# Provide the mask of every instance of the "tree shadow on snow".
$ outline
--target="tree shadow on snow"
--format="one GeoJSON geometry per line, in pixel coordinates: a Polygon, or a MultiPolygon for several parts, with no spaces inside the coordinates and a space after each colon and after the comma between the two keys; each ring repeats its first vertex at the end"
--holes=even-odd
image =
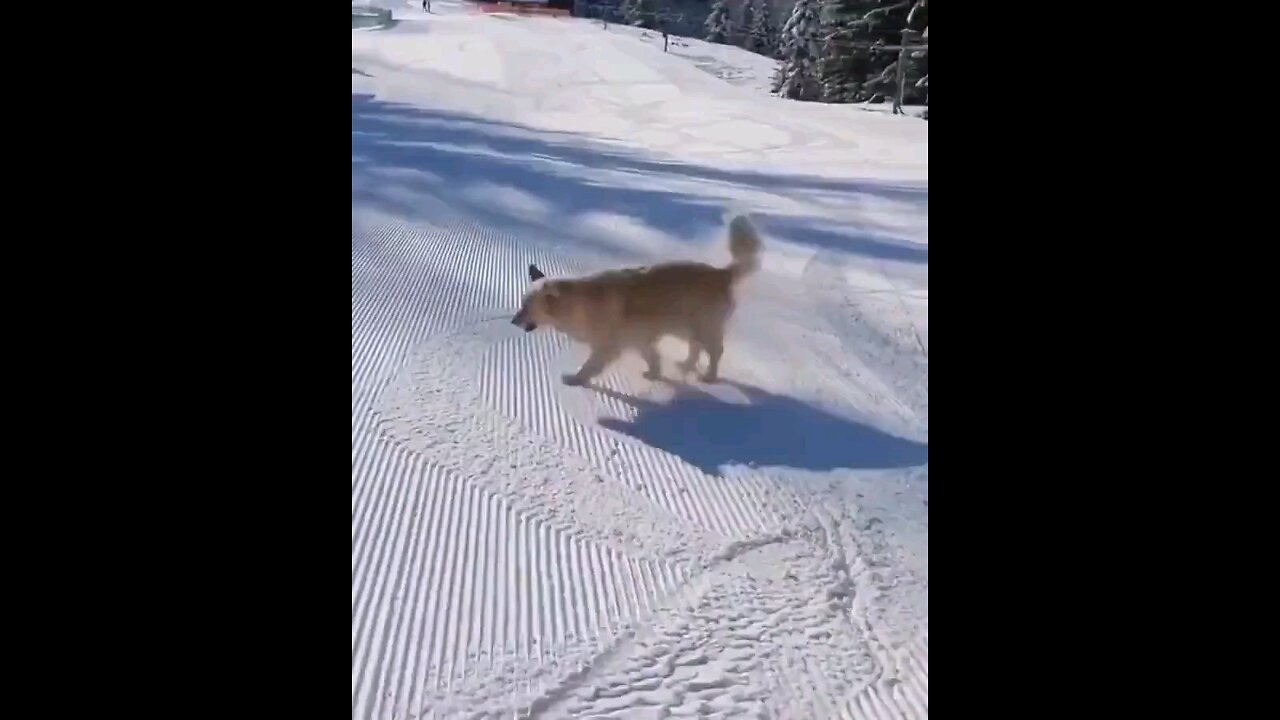
{"type": "MultiPolygon", "coordinates": [[[[535,130],[521,125],[391,103],[352,93],[352,204],[432,221],[426,209],[413,205],[424,194],[443,198],[452,206],[500,227],[525,226],[557,234],[565,232],[564,220],[586,213],[608,213],[630,217],[674,239],[689,238],[722,225],[726,200],[718,196],[729,186],[769,192],[822,193],[855,206],[864,197],[909,205],[924,216],[928,214],[928,186],[777,174],[664,161],[642,157],[613,145],[578,134],[535,130]],[[495,185],[512,188],[534,199],[542,207],[530,211],[523,202],[503,203],[487,189],[495,185]],[[677,181],[699,181],[705,190],[692,194],[677,181]]],[[[766,232],[777,229],[799,244],[882,260],[895,260],[927,265],[927,248],[878,232],[872,223],[853,223],[834,231],[830,221],[813,218],[777,217],[759,213],[766,232]]]]}
{"type": "Polygon", "coordinates": [[[890,435],[878,429],[838,416],[811,405],[746,384],[722,380],[721,384],[737,389],[745,398],[745,403],[724,401],[694,386],[665,380],[676,392],[670,402],[657,403],[596,386],[592,389],[636,408],[637,416],[630,422],[609,418],[600,420],[600,425],[675,455],[708,474],[720,475],[725,465],[774,466],[816,471],[840,469],[888,469],[918,466],[928,464],[928,445],[890,435]]]}
{"type": "Polygon", "coordinates": [[[928,265],[928,245],[908,242],[855,226],[841,227],[831,223],[820,223],[789,217],[772,219],[769,224],[770,230],[793,238],[798,242],[816,248],[842,251],[878,260],[928,265]]]}

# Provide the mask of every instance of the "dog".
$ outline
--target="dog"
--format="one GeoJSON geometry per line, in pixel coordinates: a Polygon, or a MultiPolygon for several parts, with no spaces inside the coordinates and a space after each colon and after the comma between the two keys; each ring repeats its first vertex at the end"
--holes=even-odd
{"type": "Polygon", "coordinates": [[[511,322],[528,333],[540,327],[554,329],[590,347],[589,357],[576,373],[563,376],[562,381],[570,386],[583,385],[596,377],[625,350],[636,350],[649,367],[643,376],[654,381],[661,376],[661,361],[655,345],[663,336],[674,336],[689,342],[689,356],[677,366],[686,373],[695,371],[703,349],[708,354],[708,369],[701,379],[715,383],[724,349],[725,327],[735,308],[735,292],[738,282],[759,269],[762,243],[755,226],[744,216],[738,215],[728,223],[728,242],[732,261],[724,268],[696,262],[673,262],[644,267],[608,271],[586,277],[571,279],[549,279],[533,264],[528,269],[531,288],[511,322]]]}

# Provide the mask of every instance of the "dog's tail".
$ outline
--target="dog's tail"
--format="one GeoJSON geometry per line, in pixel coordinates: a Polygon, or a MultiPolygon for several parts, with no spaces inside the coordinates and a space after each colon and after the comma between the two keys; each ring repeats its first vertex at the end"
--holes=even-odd
{"type": "Polygon", "coordinates": [[[749,219],[744,215],[736,215],[729,223],[729,247],[733,260],[729,267],[734,280],[738,280],[758,270],[760,266],[759,255],[762,248],[762,242],[758,232],[749,219]]]}

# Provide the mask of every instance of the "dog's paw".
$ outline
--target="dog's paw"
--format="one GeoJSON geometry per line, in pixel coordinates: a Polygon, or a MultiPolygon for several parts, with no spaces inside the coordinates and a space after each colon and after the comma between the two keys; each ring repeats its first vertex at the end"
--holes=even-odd
{"type": "Polygon", "coordinates": [[[719,380],[718,376],[713,374],[707,373],[701,374],[701,379],[704,383],[713,384],[717,383],[719,380]]]}
{"type": "Polygon", "coordinates": [[[661,379],[661,372],[656,370],[648,370],[643,373],[643,378],[653,381],[661,379]]]}
{"type": "Polygon", "coordinates": [[[562,376],[562,382],[567,386],[575,387],[584,385],[585,380],[576,374],[566,374],[562,376]]]}

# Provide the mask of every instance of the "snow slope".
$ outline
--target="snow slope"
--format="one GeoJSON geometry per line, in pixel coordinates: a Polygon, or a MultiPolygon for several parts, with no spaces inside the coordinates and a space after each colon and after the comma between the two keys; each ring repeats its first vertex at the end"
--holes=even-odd
{"type": "Polygon", "coordinates": [[[583,21],[477,14],[465,3],[435,0],[429,17],[412,1],[374,0],[396,15],[389,29],[352,31],[352,717],[664,717],[879,718],[928,716],[928,126],[924,121],[773,99],[757,85],[769,62],[743,51],[687,40],[670,55],[640,31],[583,21]],[[766,236],[765,270],[745,284],[716,385],[688,384],[673,374],[680,343],[664,348],[668,380],[644,381],[639,359],[627,358],[593,388],[565,388],[557,379],[586,353],[552,333],[523,333],[509,324],[533,261],[553,276],[675,257],[727,262],[723,223],[727,208],[751,212],[766,236]]]}

